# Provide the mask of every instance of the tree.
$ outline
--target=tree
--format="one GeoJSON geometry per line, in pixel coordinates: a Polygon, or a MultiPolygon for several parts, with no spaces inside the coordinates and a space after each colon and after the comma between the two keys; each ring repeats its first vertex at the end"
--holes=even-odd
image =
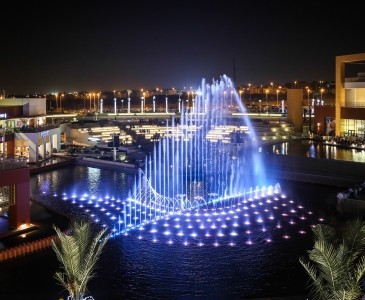
{"type": "Polygon", "coordinates": [[[312,229],[314,234],[314,249],[308,251],[309,261],[305,258],[300,258],[300,262],[304,267],[310,278],[312,289],[310,293],[314,295],[314,299],[329,299],[333,300],[342,299],[350,300],[360,299],[361,295],[361,290],[360,283],[363,279],[365,272],[365,223],[359,218],[349,222],[344,230],[340,234],[331,226],[322,224],[318,225],[312,229]]]}
{"type": "Polygon", "coordinates": [[[77,220],[70,223],[70,233],[69,235],[60,231],[57,227],[53,226],[53,227],[57,234],[58,238],[52,240],[52,247],[55,252],[63,270],[63,272],[56,272],[54,277],[58,280],[59,284],[63,286],[69,293],[72,300],[83,300],[84,295],[88,293],[87,284],[95,275],[95,269],[96,263],[103,249],[111,234],[106,234],[107,227],[100,231],[93,237],[92,235],[91,220],[77,220]]]}

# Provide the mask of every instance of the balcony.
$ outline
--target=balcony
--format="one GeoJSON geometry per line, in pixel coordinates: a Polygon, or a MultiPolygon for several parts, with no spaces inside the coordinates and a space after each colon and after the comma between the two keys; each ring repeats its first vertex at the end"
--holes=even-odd
{"type": "Polygon", "coordinates": [[[16,169],[22,168],[26,168],[28,167],[27,160],[26,158],[19,157],[15,157],[11,155],[0,155],[0,172],[2,171],[16,169]]]}
{"type": "Polygon", "coordinates": [[[60,124],[49,124],[47,125],[35,127],[30,127],[26,126],[11,128],[4,128],[2,129],[6,136],[8,134],[19,133],[35,133],[53,129],[61,127],[60,126],[60,124]]]}
{"type": "Polygon", "coordinates": [[[359,107],[364,108],[365,106],[365,102],[351,102],[347,101],[345,102],[341,102],[341,107],[359,107]]]}

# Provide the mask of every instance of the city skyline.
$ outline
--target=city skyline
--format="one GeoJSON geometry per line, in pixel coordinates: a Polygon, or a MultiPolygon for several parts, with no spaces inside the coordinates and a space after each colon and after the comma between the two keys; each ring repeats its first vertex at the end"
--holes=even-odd
{"type": "MultiPolygon", "coordinates": [[[[196,90],[204,77],[208,84],[225,74],[235,80],[235,85],[259,85],[274,82],[283,84],[296,81],[335,81],[335,56],[365,52],[365,44],[355,32],[361,24],[360,7],[328,7],[326,3],[307,4],[302,7],[267,1],[245,2],[243,6],[237,1],[227,1],[214,6],[211,2],[167,1],[120,3],[79,2],[75,4],[67,1],[62,6],[54,7],[50,4],[28,3],[21,7],[11,4],[2,19],[7,26],[1,29],[3,41],[1,64],[0,90],[10,94],[46,93],[78,91],[107,91],[133,89],[175,88],[192,87],[196,90]]],[[[356,75],[355,67],[351,77],[356,75]]]]}

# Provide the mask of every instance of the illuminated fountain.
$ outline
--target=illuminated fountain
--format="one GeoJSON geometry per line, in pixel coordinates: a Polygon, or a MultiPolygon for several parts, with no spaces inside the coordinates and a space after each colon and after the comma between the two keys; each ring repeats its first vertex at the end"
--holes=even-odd
{"type": "Polygon", "coordinates": [[[249,118],[232,119],[232,112],[236,109],[244,110],[239,96],[235,91],[233,82],[224,75],[221,80],[207,86],[203,80],[202,86],[195,96],[193,108],[182,105],[181,119],[173,119],[163,127],[156,125],[159,135],[155,136],[154,150],[152,155],[146,158],[144,170],[140,170],[127,197],[105,196],[84,194],[80,196],[63,194],[62,199],[73,203],[86,211],[93,217],[95,222],[102,222],[103,226],[109,226],[115,235],[136,235],[139,239],[146,238],[154,242],[164,241],[170,244],[178,241],[185,245],[193,243],[199,246],[210,244],[215,246],[223,244],[234,245],[237,237],[243,235],[248,245],[258,242],[251,238],[253,232],[258,231],[262,241],[271,242],[276,235],[273,230],[281,230],[280,237],[287,239],[292,235],[294,226],[297,234],[305,234],[311,225],[319,222],[301,204],[287,198],[282,192],[279,184],[268,184],[264,173],[264,169],[257,150],[256,137],[249,118]],[[232,97],[232,101],[228,101],[224,98],[228,92],[232,97]]]}
{"type": "Polygon", "coordinates": [[[281,190],[278,184],[267,188],[263,185],[266,181],[259,155],[256,151],[256,141],[254,131],[248,117],[236,120],[231,117],[234,110],[245,110],[230,78],[223,76],[220,81],[214,81],[212,85],[206,85],[204,79],[201,87],[193,100],[193,108],[182,107],[181,119],[172,119],[155,139],[153,156],[146,158],[144,172],[140,171],[133,189],[124,205],[123,232],[171,215],[194,211],[205,210],[206,214],[208,210],[216,211],[222,209],[226,209],[241,205],[241,201],[258,201],[265,198],[281,195],[281,190]],[[245,187],[250,186],[258,182],[262,187],[250,188],[246,191],[245,187]],[[231,96],[231,100],[227,102],[226,97],[227,91],[231,96]]]}

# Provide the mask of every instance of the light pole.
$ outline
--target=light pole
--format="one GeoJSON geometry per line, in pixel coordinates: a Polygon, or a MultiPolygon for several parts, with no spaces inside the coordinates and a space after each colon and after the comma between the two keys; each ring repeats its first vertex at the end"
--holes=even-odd
{"type": "Polygon", "coordinates": [[[297,81],[294,81],[295,87],[296,88],[297,81]]]}
{"type": "Polygon", "coordinates": [[[56,101],[56,108],[58,111],[58,98],[57,100],[58,93],[55,93],[56,101]]]}
{"type": "Polygon", "coordinates": [[[252,106],[251,95],[251,87],[250,89],[251,85],[249,82],[249,86],[250,100],[250,106],[252,106]]]}
{"type": "Polygon", "coordinates": [[[122,105],[122,113],[124,113],[124,99],[121,99],[122,105]]]}
{"type": "Polygon", "coordinates": [[[268,89],[266,89],[266,106],[268,112],[268,89]]]}
{"type": "Polygon", "coordinates": [[[60,97],[60,108],[62,114],[62,96],[64,96],[64,94],[61,94],[60,97]]]}
{"type": "Polygon", "coordinates": [[[153,96],[153,112],[155,112],[155,98],[157,97],[153,96]]]}
{"type": "Polygon", "coordinates": [[[97,97],[98,101],[96,103],[95,111],[98,111],[99,105],[99,95],[101,95],[101,93],[97,93],[97,97]]]}
{"type": "Polygon", "coordinates": [[[127,90],[128,98],[128,113],[130,113],[130,99],[131,101],[130,95],[132,92],[132,90],[127,90]]]}
{"type": "Polygon", "coordinates": [[[322,97],[323,89],[320,90],[321,94],[321,104],[322,102],[322,97]]]}
{"type": "Polygon", "coordinates": [[[85,105],[85,95],[83,96],[84,104],[84,112],[86,110],[85,105]]]}
{"type": "Polygon", "coordinates": [[[143,110],[145,111],[146,100],[145,95],[147,93],[143,92],[144,106],[143,110]]]}
{"type": "Polygon", "coordinates": [[[118,99],[114,98],[114,112],[116,115],[117,111],[117,100],[118,99]]]}
{"type": "Polygon", "coordinates": [[[89,92],[90,100],[90,104],[89,102],[90,106],[89,104],[90,108],[89,106],[89,111],[91,111],[91,103],[92,99],[91,101],[92,94],[90,93],[89,92]]]}
{"type": "Polygon", "coordinates": [[[278,100],[278,96],[279,90],[276,90],[277,94],[277,107],[279,107],[278,100]]]}
{"type": "Polygon", "coordinates": [[[273,83],[271,83],[271,90],[273,94],[273,83]]]}
{"type": "Polygon", "coordinates": [[[261,110],[261,98],[259,101],[260,106],[259,113],[260,116],[261,110]]]}
{"type": "Polygon", "coordinates": [[[93,93],[94,99],[94,112],[95,110],[95,93],[93,93]]]}
{"type": "Polygon", "coordinates": [[[308,87],[307,91],[308,95],[307,103],[308,101],[307,105],[309,106],[309,95],[310,91],[308,87]]]}

